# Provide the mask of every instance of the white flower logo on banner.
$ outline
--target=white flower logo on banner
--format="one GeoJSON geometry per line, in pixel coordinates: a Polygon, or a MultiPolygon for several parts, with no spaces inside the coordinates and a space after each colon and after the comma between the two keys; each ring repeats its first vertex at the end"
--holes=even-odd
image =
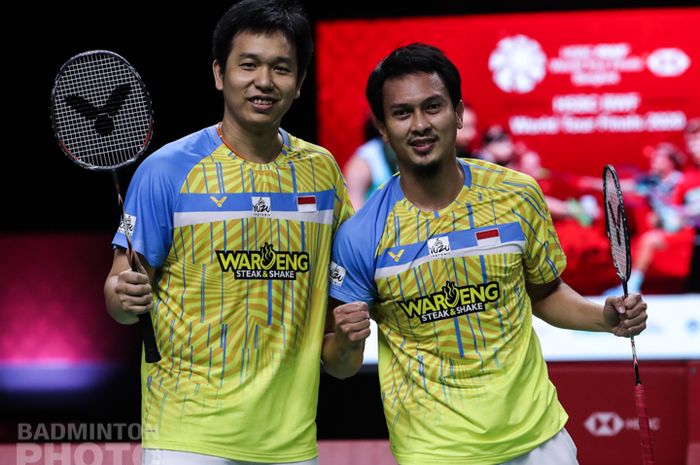
{"type": "Polygon", "coordinates": [[[522,94],[532,91],[537,84],[542,81],[545,75],[547,58],[538,42],[524,35],[518,35],[507,37],[499,41],[496,48],[489,57],[489,69],[493,74],[493,78],[496,85],[505,92],[522,94]]]}
{"type": "Polygon", "coordinates": [[[646,61],[647,66],[652,73],[660,77],[675,77],[684,73],[690,65],[690,59],[685,52],[677,48],[662,48],[656,50],[649,55],[646,61]]]}

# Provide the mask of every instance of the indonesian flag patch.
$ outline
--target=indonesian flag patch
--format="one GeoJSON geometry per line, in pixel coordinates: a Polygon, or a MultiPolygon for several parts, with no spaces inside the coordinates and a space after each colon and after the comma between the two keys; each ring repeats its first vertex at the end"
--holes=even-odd
{"type": "Polygon", "coordinates": [[[297,197],[297,207],[299,212],[316,212],[317,210],[316,195],[301,195],[297,197]]]}
{"type": "Polygon", "coordinates": [[[496,245],[501,244],[500,231],[496,228],[492,229],[489,229],[476,232],[476,241],[478,246],[485,246],[496,245]]]}

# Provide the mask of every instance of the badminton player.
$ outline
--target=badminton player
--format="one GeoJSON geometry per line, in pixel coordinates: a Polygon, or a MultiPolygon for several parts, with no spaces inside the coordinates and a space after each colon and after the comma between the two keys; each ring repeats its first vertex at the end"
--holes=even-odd
{"type": "MultiPolygon", "coordinates": [[[[566,263],[541,190],[530,176],[481,160],[456,158],[455,138],[463,116],[459,74],[453,63],[434,47],[416,43],[392,51],[371,73],[365,92],[384,139],[397,153],[400,173],[370,198],[361,211],[341,226],[333,245],[330,294],[339,307],[370,305],[379,330],[379,374],[383,404],[393,453],[399,465],[481,464],[576,465],[576,448],[565,428],[567,416],[548,377],[547,368],[531,321],[534,315],[560,328],[608,332],[620,337],[639,334],[646,327],[646,305],[639,295],[608,298],[603,306],[587,301],[560,279],[566,263]]],[[[362,356],[346,357],[337,370],[345,376],[357,370],[362,356]]]]}
{"type": "Polygon", "coordinates": [[[132,273],[125,253],[126,239],[121,231],[114,237],[115,257],[104,288],[108,312],[120,323],[135,323],[137,314],[150,312],[162,360],[156,364],[142,364],[143,464],[234,465],[257,463],[317,465],[316,424],[320,358],[328,291],[327,276],[333,235],[340,224],[353,213],[336,160],[325,149],[301,140],[280,128],[281,119],[299,95],[312,52],[311,27],[298,5],[276,0],[244,0],[222,15],[213,37],[213,75],[216,88],[224,94],[223,120],[172,143],[151,154],[138,169],[130,185],[125,206],[133,243],[143,270],[132,273]]]}

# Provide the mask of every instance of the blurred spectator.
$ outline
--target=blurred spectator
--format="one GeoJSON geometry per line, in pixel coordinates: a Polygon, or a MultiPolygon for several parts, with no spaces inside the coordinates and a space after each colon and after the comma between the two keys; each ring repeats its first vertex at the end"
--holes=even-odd
{"type": "Polygon", "coordinates": [[[690,158],[690,163],[684,173],[684,178],[678,186],[674,194],[674,203],[681,206],[682,217],[687,224],[693,227],[695,233],[693,254],[687,281],[686,291],[700,293],[700,117],[689,120],[684,133],[685,141],[690,158]]]}
{"type": "Polygon", "coordinates": [[[457,131],[456,145],[457,149],[457,156],[462,158],[473,157],[474,151],[474,143],[477,137],[477,120],[476,115],[472,108],[466,103],[464,103],[463,120],[463,127],[457,131]]]}
{"type": "Polygon", "coordinates": [[[509,165],[514,162],[515,154],[515,146],[510,135],[503,126],[497,125],[491,125],[485,131],[482,137],[482,143],[480,149],[473,156],[477,158],[504,166],[510,167],[509,165]]]}
{"type": "Polygon", "coordinates": [[[358,147],[345,165],[343,172],[346,180],[349,197],[356,211],[362,207],[367,199],[376,189],[387,181],[397,171],[396,156],[393,150],[389,145],[384,143],[370,116],[367,116],[364,127],[364,135],[365,143],[358,147]]]}
{"type": "Polygon", "coordinates": [[[594,196],[586,195],[579,199],[571,198],[563,200],[548,194],[546,180],[550,175],[549,171],[542,167],[540,155],[530,149],[522,142],[514,142],[509,133],[501,125],[492,125],[487,128],[482,139],[482,147],[474,156],[527,174],[538,181],[545,195],[545,199],[554,220],[573,219],[583,226],[590,226],[600,215],[600,209],[594,196]]]}
{"type": "MultiPolygon", "coordinates": [[[[651,210],[648,215],[648,228],[633,244],[633,267],[628,282],[628,293],[640,293],[647,272],[657,252],[671,248],[678,250],[687,245],[690,229],[683,219],[681,206],[673,201],[677,194],[677,189],[683,181],[684,176],[681,171],[685,158],[682,152],[675,145],[668,143],[661,143],[645,152],[649,159],[650,169],[647,175],[641,177],[636,180],[636,192],[646,197],[651,210]]],[[[611,295],[622,290],[620,285],[605,292],[611,295]]]]}

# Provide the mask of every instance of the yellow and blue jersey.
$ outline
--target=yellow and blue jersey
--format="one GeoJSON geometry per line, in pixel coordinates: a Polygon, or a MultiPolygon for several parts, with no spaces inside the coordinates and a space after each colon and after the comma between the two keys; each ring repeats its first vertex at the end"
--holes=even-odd
{"type": "Polygon", "coordinates": [[[465,183],[455,200],[441,211],[420,211],[405,198],[398,175],[376,192],[359,212],[341,227],[334,242],[330,274],[330,295],[341,301],[369,301],[379,330],[379,372],[383,404],[393,452],[400,465],[427,464],[496,464],[522,455],[556,434],[568,420],[548,376],[540,345],[532,326],[532,309],[525,282],[541,284],[555,280],[565,268],[565,260],[539,185],[529,176],[479,160],[459,160],[465,183]]]}
{"type": "MultiPolygon", "coordinates": [[[[147,158],[135,173],[126,200],[127,223],[134,247],[157,270],[152,316],[162,360],[156,364],[142,364],[143,447],[188,451],[245,461],[288,462],[307,460],[317,456],[315,420],[328,285],[327,275],[333,235],[340,224],[352,214],[344,181],[334,158],[324,149],[279,131],[284,143],[280,155],[270,164],[249,163],[225,147],[213,126],[167,145],[147,158]]],[[[114,238],[114,245],[125,247],[125,238],[121,229],[114,238]]]]}

